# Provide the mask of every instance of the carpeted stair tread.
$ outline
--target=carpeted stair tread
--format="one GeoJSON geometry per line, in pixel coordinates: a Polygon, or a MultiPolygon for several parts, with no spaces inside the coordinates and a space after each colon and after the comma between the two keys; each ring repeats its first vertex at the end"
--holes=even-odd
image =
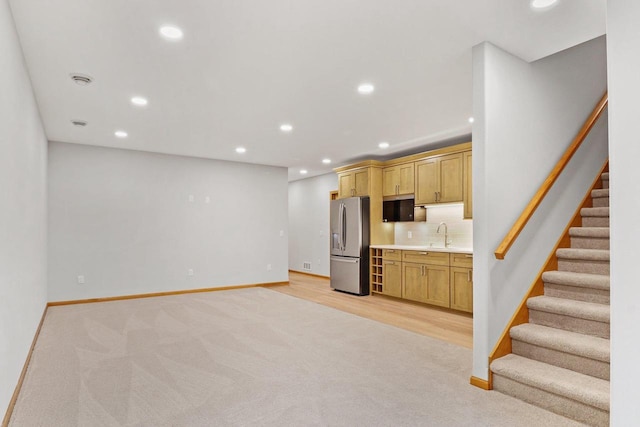
{"type": "Polygon", "coordinates": [[[610,259],[610,250],[600,249],[585,249],[565,248],[561,248],[556,251],[557,257],[563,259],[575,260],[594,261],[604,261],[608,262],[610,259]]]}
{"type": "Polygon", "coordinates": [[[602,238],[610,238],[610,227],[572,227],[568,230],[571,237],[579,237],[602,238]]]}
{"type": "Polygon", "coordinates": [[[580,212],[582,217],[609,217],[609,207],[593,207],[589,208],[582,208],[580,212]]]}
{"type": "Polygon", "coordinates": [[[592,198],[596,198],[609,197],[609,190],[608,188],[606,189],[596,189],[592,190],[591,194],[592,198]]]}
{"type": "Polygon", "coordinates": [[[602,179],[605,180],[609,180],[609,172],[603,172],[601,176],[602,179]]]}
{"type": "Polygon", "coordinates": [[[610,305],[602,304],[545,296],[539,296],[527,299],[527,307],[531,310],[535,310],[583,319],[606,323],[610,323],[610,305]]]}
{"type": "Polygon", "coordinates": [[[606,275],[581,273],[577,273],[565,271],[549,271],[543,273],[542,278],[545,283],[551,283],[560,285],[580,287],[595,289],[608,290],[610,289],[610,277],[606,275]]]}
{"type": "Polygon", "coordinates": [[[526,323],[514,327],[510,329],[510,335],[513,340],[521,341],[546,348],[608,363],[610,362],[610,340],[603,338],[591,336],[535,324],[530,323],[526,323]]]}
{"type": "Polygon", "coordinates": [[[493,373],[536,388],[550,392],[557,395],[565,396],[571,399],[609,412],[609,401],[610,385],[608,381],[582,374],[566,369],[518,356],[514,354],[509,354],[492,362],[491,367],[493,373]]]}

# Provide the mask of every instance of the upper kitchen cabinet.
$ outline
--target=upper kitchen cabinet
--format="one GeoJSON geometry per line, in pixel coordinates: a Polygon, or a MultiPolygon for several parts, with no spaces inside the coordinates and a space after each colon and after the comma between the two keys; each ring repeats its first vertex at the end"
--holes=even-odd
{"type": "Polygon", "coordinates": [[[415,167],[416,171],[416,193],[415,201],[416,205],[427,204],[459,202],[463,202],[463,153],[448,154],[450,155],[430,157],[416,163],[415,167]]]}
{"type": "Polygon", "coordinates": [[[415,188],[415,167],[413,162],[383,168],[383,196],[385,197],[389,196],[414,194],[415,188]]]}
{"type": "Polygon", "coordinates": [[[368,196],[370,193],[369,183],[370,185],[370,168],[360,168],[358,169],[342,172],[338,174],[339,188],[338,198],[343,198],[361,196],[368,196]]]}
{"type": "Polygon", "coordinates": [[[472,151],[468,151],[463,153],[463,162],[464,166],[463,175],[464,195],[463,193],[464,208],[463,219],[471,219],[473,214],[472,203],[472,151]]]}

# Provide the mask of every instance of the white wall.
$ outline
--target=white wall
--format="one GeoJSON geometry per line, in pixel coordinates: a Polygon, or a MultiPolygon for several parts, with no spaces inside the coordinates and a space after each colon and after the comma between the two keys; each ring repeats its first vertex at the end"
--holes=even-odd
{"type": "Polygon", "coordinates": [[[607,39],[610,124],[610,175],[611,279],[611,426],[626,426],[637,422],[640,417],[637,386],[640,382],[640,366],[637,361],[640,350],[640,340],[638,336],[640,321],[640,288],[638,284],[638,243],[640,239],[640,199],[637,188],[640,177],[638,162],[640,154],[638,115],[638,100],[640,96],[640,57],[638,53],[640,49],[640,3],[636,0],[608,0],[607,39]]]}
{"type": "Polygon", "coordinates": [[[474,350],[473,376],[488,379],[488,357],[498,339],[596,175],[607,155],[607,123],[605,114],[542,204],[503,261],[496,260],[493,254],[499,243],[570,143],[606,89],[606,56],[605,41],[602,37],[532,63],[528,63],[488,43],[475,46],[473,53],[474,79],[473,177],[474,195],[474,350]]]}
{"type": "Polygon", "coordinates": [[[55,301],[246,284],[287,281],[287,169],[280,168],[61,143],[49,143],[49,301],[55,301]],[[85,285],[77,284],[77,275],[85,275],[85,285]],[[188,269],[194,269],[194,276],[188,276],[188,269]]]}
{"type": "Polygon", "coordinates": [[[324,276],[329,276],[329,208],[330,202],[329,195],[330,191],[335,191],[338,187],[337,173],[330,173],[320,176],[296,181],[289,183],[289,269],[296,271],[303,271],[324,276]],[[303,269],[303,262],[310,262],[312,266],[311,270],[303,269]]]}
{"type": "Polygon", "coordinates": [[[6,0],[0,0],[0,213],[0,418],[7,408],[46,304],[46,169],[47,143],[11,13],[6,0]]]}

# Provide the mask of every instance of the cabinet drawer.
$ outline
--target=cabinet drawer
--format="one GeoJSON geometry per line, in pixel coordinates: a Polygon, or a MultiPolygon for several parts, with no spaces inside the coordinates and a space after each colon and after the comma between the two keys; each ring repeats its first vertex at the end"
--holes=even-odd
{"type": "Polygon", "coordinates": [[[460,267],[473,268],[473,255],[469,254],[451,253],[450,256],[450,265],[453,267],[460,267]]]}
{"type": "Polygon", "coordinates": [[[423,263],[426,264],[448,266],[449,264],[449,253],[440,252],[418,251],[402,251],[402,260],[405,262],[423,263]]]}
{"type": "Polygon", "coordinates": [[[393,249],[383,249],[383,253],[382,257],[386,260],[390,260],[401,261],[402,257],[401,256],[402,251],[401,250],[393,249]]]}

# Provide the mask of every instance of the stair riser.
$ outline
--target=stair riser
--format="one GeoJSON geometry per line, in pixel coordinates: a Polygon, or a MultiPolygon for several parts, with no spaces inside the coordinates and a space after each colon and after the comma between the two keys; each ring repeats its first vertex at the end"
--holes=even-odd
{"type": "Polygon", "coordinates": [[[592,199],[593,205],[593,207],[609,207],[609,197],[600,197],[598,198],[594,198],[592,199]]]}
{"type": "Polygon", "coordinates": [[[601,409],[543,390],[516,382],[508,378],[494,374],[493,377],[493,388],[497,391],[512,396],[529,403],[543,408],[566,417],[571,418],[589,425],[599,427],[609,426],[609,413],[601,409]]]}
{"type": "Polygon", "coordinates": [[[610,249],[610,238],[578,237],[571,237],[571,248],[578,249],[610,249]]]}
{"type": "Polygon", "coordinates": [[[573,317],[560,314],[546,312],[529,309],[529,321],[532,323],[578,333],[609,339],[610,335],[610,327],[609,323],[573,317]]]}
{"type": "Polygon", "coordinates": [[[558,258],[558,270],[581,273],[596,274],[609,275],[610,271],[610,266],[609,261],[596,261],[586,260],[564,259],[558,258]]]}
{"type": "Polygon", "coordinates": [[[609,181],[608,179],[604,180],[603,178],[602,182],[603,186],[603,189],[609,189],[609,181]]]}
{"type": "Polygon", "coordinates": [[[610,304],[610,294],[609,290],[604,290],[588,288],[584,288],[572,286],[568,286],[550,283],[545,283],[544,288],[544,294],[551,297],[562,298],[581,301],[604,304],[610,304]]]}
{"type": "Polygon", "coordinates": [[[606,380],[610,380],[610,364],[602,361],[587,358],[576,355],[542,347],[521,341],[513,340],[512,345],[513,353],[518,355],[549,364],[606,380]]]}
{"type": "Polygon", "coordinates": [[[609,227],[609,217],[582,217],[582,226],[585,227],[609,227]]]}

